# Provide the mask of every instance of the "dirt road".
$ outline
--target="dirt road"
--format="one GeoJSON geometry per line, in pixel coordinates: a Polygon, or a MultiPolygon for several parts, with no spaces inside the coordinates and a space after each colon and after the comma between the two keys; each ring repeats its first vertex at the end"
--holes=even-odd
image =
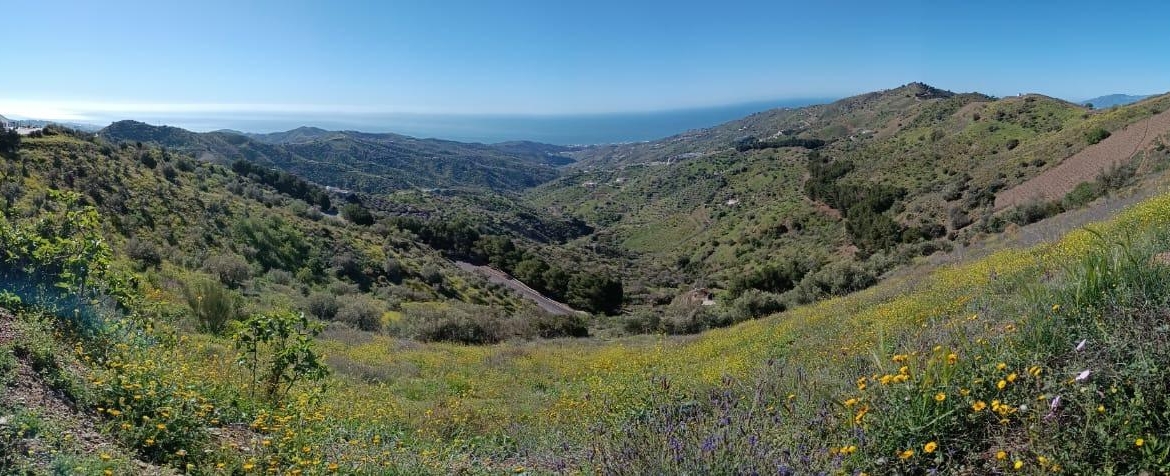
{"type": "Polygon", "coordinates": [[[479,266],[456,260],[455,265],[466,271],[479,273],[487,277],[490,282],[504,285],[537,304],[542,309],[554,315],[572,315],[578,312],[567,305],[551,299],[501,271],[487,266],[479,266]]]}

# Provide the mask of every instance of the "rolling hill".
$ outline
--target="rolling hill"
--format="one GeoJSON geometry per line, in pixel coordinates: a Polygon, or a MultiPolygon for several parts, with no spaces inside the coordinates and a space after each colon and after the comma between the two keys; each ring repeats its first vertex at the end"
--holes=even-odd
{"type": "Polygon", "coordinates": [[[917,256],[943,251],[1073,208],[1167,166],[1170,96],[1155,97],[1128,106],[1096,111],[1052,97],[1030,95],[998,99],[976,93],[954,93],[914,82],[898,88],[848,98],[826,105],[767,111],[709,129],[693,131],[647,143],[591,147],[570,153],[576,160],[561,177],[528,191],[526,201],[549,211],[583,219],[597,230],[590,239],[630,253],[628,280],[645,284],[631,298],[643,303],[664,300],[663,294],[683,295],[691,287],[723,289],[728,306],[751,289],[765,292],[763,309],[778,309],[863,288],[917,256]],[[1075,164],[1078,172],[1059,187],[1037,186],[1075,164]]]}
{"type": "Polygon", "coordinates": [[[202,160],[215,160],[229,163],[241,159],[287,171],[314,182],[349,190],[380,193],[413,188],[432,189],[457,188],[504,191],[517,191],[557,177],[556,167],[566,160],[558,154],[571,149],[543,144],[518,145],[513,143],[497,145],[472,144],[432,139],[419,139],[393,134],[374,134],[349,131],[328,131],[312,128],[301,128],[281,133],[242,135],[230,132],[196,133],[168,126],[155,126],[133,121],[119,121],[100,131],[99,135],[111,141],[154,144],[194,155],[202,160]]]}

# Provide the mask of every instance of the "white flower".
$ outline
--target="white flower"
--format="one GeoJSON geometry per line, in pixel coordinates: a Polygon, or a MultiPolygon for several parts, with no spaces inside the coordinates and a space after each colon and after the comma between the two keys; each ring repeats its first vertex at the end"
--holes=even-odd
{"type": "Polygon", "coordinates": [[[1075,379],[1075,381],[1080,382],[1082,382],[1088,379],[1092,371],[1088,370],[1083,370],[1075,379]]]}
{"type": "Polygon", "coordinates": [[[1082,339],[1078,344],[1075,349],[1077,352],[1082,351],[1085,347],[1087,340],[1088,339],[1082,339]]]}
{"type": "Polygon", "coordinates": [[[1055,411],[1059,406],[1061,402],[1061,395],[1060,397],[1059,395],[1052,399],[1052,400],[1050,404],[1050,410],[1055,411]]]}

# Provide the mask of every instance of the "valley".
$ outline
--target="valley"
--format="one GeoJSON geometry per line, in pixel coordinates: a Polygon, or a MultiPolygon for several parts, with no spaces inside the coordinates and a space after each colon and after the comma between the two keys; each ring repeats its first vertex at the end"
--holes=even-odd
{"type": "Polygon", "coordinates": [[[92,134],[54,125],[24,137],[5,136],[1,155],[0,354],[0,466],[38,473],[65,466],[78,473],[385,473],[428,474],[873,473],[1126,472],[1163,467],[1165,383],[1156,370],[1170,349],[1160,336],[1170,269],[1161,264],[1167,238],[1170,94],[1100,111],[1038,94],[999,98],[912,83],[820,105],[764,111],[721,125],[642,143],[565,147],[529,142],[477,144],[305,127],[277,134],[201,133],[123,120],[92,134]]]}

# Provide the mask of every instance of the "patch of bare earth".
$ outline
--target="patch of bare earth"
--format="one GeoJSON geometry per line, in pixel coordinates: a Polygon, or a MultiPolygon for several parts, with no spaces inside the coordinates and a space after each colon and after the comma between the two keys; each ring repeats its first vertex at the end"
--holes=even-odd
{"type": "Polygon", "coordinates": [[[1023,204],[1036,199],[1048,201],[1061,198],[1081,183],[1095,180],[1102,172],[1131,158],[1139,151],[1149,146],[1157,137],[1170,130],[1170,109],[1132,124],[1121,130],[1115,132],[1109,137],[1067,158],[1058,165],[1015,187],[999,192],[996,197],[995,209],[999,210],[1023,204]]]}

